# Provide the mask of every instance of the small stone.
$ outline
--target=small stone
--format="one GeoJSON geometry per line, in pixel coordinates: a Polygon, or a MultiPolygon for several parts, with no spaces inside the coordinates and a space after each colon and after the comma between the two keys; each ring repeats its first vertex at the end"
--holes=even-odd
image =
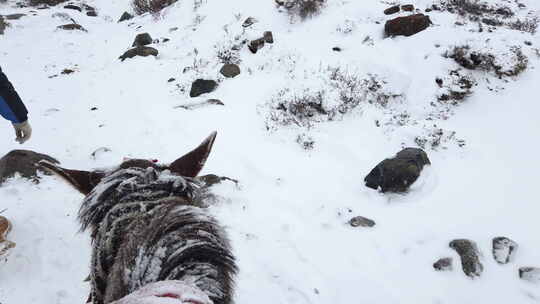
{"type": "Polygon", "coordinates": [[[496,262],[500,264],[506,264],[510,262],[513,258],[518,248],[518,244],[514,241],[508,238],[504,237],[495,237],[492,242],[493,249],[492,250],[493,256],[496,262]]]}
{"type": "Polygon", "coordinates": [[[274,42],[274,40],[273,35],[271,31],[265,31],[263,34],[263,38],[266,43],[273,44],[274,42]]]}
{"type": "Polygon", "coordinates": [[[250,51],[254,54],[256,54],[258,50],[264,47],[265,42],[264,38],[258,38],[260,39],[252,40],[248,45],[248,47],[250,51]]]}
{"type": "Polygon", "coordinates": [[[24,14],[20,13],[18,14],[13,14],[2,16],[7,20],[17,20],[23,17],[23,16],[27,16],[24,14]]]}
{"type": "Polygon", "coordinates": [[[98,110],[98,108],[97,107],[93,107],[89,110],[94,111],[98,110]]]}
{"type": "Polygon", "coordinates": [[[242,27],[246,28],[249,27],[255,23],[259,21],[253,17],[249,17],[243,22],[242,27]]]}
{"type": "Polygon", "coordinates": [[[218,85],[216,81],[212,80],[196,79],[192,84],[192,86],[190,92],[190,97],[197,97],[203,94],[209,93],[213,91],[217,88],[218,85]]]}
{"type": "Polygon", "coordinates": [[[532,46],[532,42],[530,41],[524,41],[524,44],[528,46],[532,46]]]}
{"type": "Polygon", "coordinates": [[[87,30],[79,24],[71,23],[73,24],[69,24],[61,25],[57,27],[58,29],[67,30],[78,30],[82,31],[87,32],[87,30]]]}
{"type": "Polygon", "coordinates": [[[171,83],[169,82],[173,82],[177,79],[173,78],[169,78],[167,81],[167,82],[171,83]]]}
{"type": "Polygon", "coordinates": [[[534,283],[540,283],[540,268],[536,267],[522,267],[520,268],[519,269],[519,277],[523,280],[528,281],[534,283]]]}
{"type": "Polygon", "coordinates": [[[64,8],[65,9],[69,9],[76,10],[80,12],[82,12],[82,8],[78,6],[70,4],[69,5],[65,5],[64,8]]]}
{"type": "Polygon", "coordinates": [[[333,47],[332,50],[336,52],[340,52],[343,50],[339,47],[333,47]]]}
{"type": "Polygon", "coordinates": [[[445,257],[447,258],[442,258],[433,264],[434,269],[438,271],[452,271],[453,269],[453,259],[450,257],[445,257]]]}
{"type": "Polygon", "coordinates": [[[477,246],[475,242],[465,239],[458,239],[450,242],[449,247],[453,249],[460,255],[462,267],[463,270],[466,275],[472,278],[478,277],[482,274],[483,270],[483,266],[480,261],[480,253],[477,246]]]}
{"type": "Polygon", "coordinates": [[[401,6],[401,10],[406,11],[410,11],[408,12],[414,11],[414,5],[410,4],[406,4],[408,5],[403,5],[401,6]]]}
{"type": "Polygon", "coordinates": [[[92,17],[96,17],[98,16],[96,12],[97,11],[88,11],[87,10],[86,15],[92,17]]]}
{"type": "Polygon", "coordinates": [[[117,21],[120,22],[121,22],[132,19],[134,16],[127,12],[124,12],[121,16],[119,20],[117,21]]]}
{"type": "Polygon", "coordinates": [[[67,75],[70,74],[74,73],[75,71],[71,69],[65,68],[67,69],[62,70],[61,74],[67,75]]]}
{"type": "Polygon", "coordinates": [[[221,68],[220,72],[222,75],[228,78],[233,78],[237,76],[241,73],[241,71],[238,65],[234,64],[226,64],[221,68]]]}
{"type": "Polygon", "coordinates": [[[206,101],[208,104],[219,105],[224,105],[224,104],[221,100],[217,99],[209,99],[206,101]]]}
{"type": "Polygon", "coordinates": [[[153,41],[149,33],[141,33],[136,36],[134,41],[132,45],[132,47],[144,46],[147,45],[152,44],[153,41]]]}
{"type": "Polygon", "coordinates": [[[384,10],[384,14],[387,15],[389,15],[394,14],[400,11],[400,7],[399,5],[395,5],[395,6],[390,7],[384,10]]]}
{"type": "Polygon", "coordinates": [[[357,216],[351,219],[350,218],[349,224],[353,227],[372,227],[376,225],[376,223],[372,220],[361,216],[357,216]]]}
{"type": "Polygon", "coordinates": [[[435,80],[438,86],[441,87],[443,86],[443,79],[441,78],[436,78],[436,80],[435,80]]]}
{"type": "Polygon", "coordinates": [[[169,32],[173,32],[178,30],[180,28],[176,27],[173,27],[169,29],[169,32]]]}
{"type": "Polygon", "coordinates": [[[122,61],[123,61],[128,58],[132,58],[136,56],[140,56],[144,57],[149,56],[157,56],[159,52],[158,51],[157,49],[151,47],[143,46],[138,46],[140,47],[133,48],[127,51],[121,56],[118,58],[122,61]]]}

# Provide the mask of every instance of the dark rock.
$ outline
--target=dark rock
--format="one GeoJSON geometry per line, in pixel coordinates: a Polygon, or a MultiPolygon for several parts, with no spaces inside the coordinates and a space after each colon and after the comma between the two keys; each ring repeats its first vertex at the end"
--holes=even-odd
{"type": "Polygon", "coordinates": [[[450,257],[446,257],[448,258],[442,258],[433,264],[434,269],[438,271],[452,271],[453,269],[453,259],[450,257]]]}
{"type": "Polygon", "coordinates": [[[168,38],[162,38],[162,41],[160,42],[165,43],[171,40],[168,38]]]}
{"type": "Polygon", "coordinates": [[[252,25],[257,22],[259,22],[253,17],[249,17],[243,22],[242,27],[246,28],[252,25]]]}
{"type": "Polygon", "coordinates": [[[7,20],[17,20],[23,17],[23,16],[27,16],[24,14],[20,13],[18,14],[13,14],[2,16],[7,20]]]}
{"type": "Polygon", "coordinates": [[[265,41],[265,39],[263,38],[258,38],[260,39],[252,40],[248,45],[248,47],[250,51],[254,54],[256,54],[258,50],[264,47],[265,41]]]}
{"type": "Polygon", "coordinates": [[[493,256],[496,262],[500,264],[506,264],[510,262],[513,258],[518,248],[518,244],[514,241],[508,238],[504,237],[497,237],[493,239],[492,244],[493,248],[492,249],[493,256]]]}
{"type": "Polygon", "coordinates": [[[132,58],[136,56],[140,56],[144,57],[149,56],[157,56],[159,52],[158,51],[157,49],[151,47],[143,46],[138,46],[140,47],[133,48],[127,51],[121,56],[118,58],[122,61],[123,61],[128,58],[132,58]]]}
{"type": "Polygon", "coordinates": [[[173,78],[170,78],[166,81],[170,83],[171,82],[175,81],[177,79],[173,78]]]}
{"type": "Polygon", "coordinates": [[[390,7],[384,10],[384,14],[387,15],[389,15],[394,14],[400,11],[400,7],[399,5],[395,5],[395,6],[390,7]]]}
{"type": "Polygon", "coordinates": [[[532,46],[532,42],[530,41],[524,41],[524,44],[528,46],[532,46]]]}
{"type": "Polygon", "coordinates": [[[415,14],[410,16],[398,17],[393,19],[386,22],[385,27],[385,34],[388,36],[397,36],[401,35],[406,36],[410,36],[422,31],[428,28],[432,23],[428,15],[421,14],[415,14]]]}
{"type": "Polygon", "coordinates": [[[42,160],[46,160],[50,162],[58,164],[59,162],[55,159],[47,155],[27,150],[13,150],[0,159],[0,184],[17,173],[25,178],[32,179],[37,181],[37,177],[38,172],[47,173],[40,170],[36,165],[36,163],[42,160]]]}
{"type": "Polygon", "coordinates": [[[265,31],[263,34],[263,38],[266,43],[273,44],[274,42],[273,33],[270,31],[265,31]]]}
{"type": "Polygon", "coordinates": [[[207,174],[209,175],[200,176],[196,178],[203,182],[205,188],[206,187],[210,187],[214,185],[219,184],[224,181],[230,181],[238,185],[238,181],[234,179],[228,178],[230,177],[219,176],[212,174],[207,174]]]}
{"type": "Polygon", "coordinates": [[[409,186],[415,182],[419,176],[424,166],[431,164],[426,154],[422,149],[414,148],[407,148],[397,153],[394,158],[386,159],[379,163],[364,179],[366,186],[373,189],[381,189],[382,192],[404,192],[408,190],[409,186]]]}
{"type": "Polygon", "coordinates": [[[218,85],[216,81],[212,80],[196,79],[192,84],[192,86],[190,92],[190,97],[197,97],[203,94],[212,92],[216,89],[218,85]]]}
{"type": "MultiPolygon", "coordinates": [[[[44,6],[42,5],[51,6],[55,6],[62,3],[66,2],[68,0],[30,0],[29,3],[32,6],[44,6]]],[[[43,8],[41,7],[37,8],[39,9],[43,8]]]]}
{"type": "Polygon", "coordinates": [[[67,69],[62,70],[61,74],[62,74],[66,75],[71,74],[75,72],[76,71],[71,69],[65,68],[67,69]]]}
{"type": "Polygon", "coordinates": [[[121,22],[132,19],[134,16],[128,13],[129,12],[124,12],[121,16],[119,20],[117,21],[120,22],[121,22]]]}
{"type": "Polygon", "coordinates": [[[94,111],[98,110],[98,108],[97,107],[93,107],[89,110],[94,111]]]}
{"type": "Polygon", "coordinates": [[[414,11],[414,5],[410,4],[406,4],[408,5],[403,5],[401,6],[401,10],[406,11],[410,11],[408,12],[414,11]]]}
{"type": "Polygon", "coordinates": [[[86,15],[92,17],[96,17],[98,16],[95,10],[91,10],[89,11],[88,12],[87,10],[86,15]]]}
{"type": "Polygon", "coordinates": [[[376,223],[372,220],[361,216],[357,216],[351,219],[350,218],[349,224],[353,227],[371,227],[375,226],[376,223]]]}
{"type": "Polygon", "coordinates": [[[3,17],[1,15],[0,18],[0,35],[3,35],[7,26],[8,26],[8,23],[5,22],[3,17]]]}
{"type": "Polygon", "coordinates": [[[132,47],[144,46],[147,45],[152,44],[153,41],[149,33],[142,33],[137,35],[132,45],[132,47]]]}
{"type": "Polygon", "coordinates": [[[540,283],[540,268],[536,267],[523,267],[519,268],[519,277],[524,280],[534,283],[540,283]]]}
{"type": "Polygon", "coordinates": [[[226,64],[221,68],[220,72],[222,75],[228,78],[233,78],[237,76],[241,73],[239,66],[235,64],[226,64]]]}
{"type": "Polygon", "coordinates": [[[337,52],[341,52],[343,50],[339,47],[333,47],[332,50],[337,52]]]}
{"type": "Polygon", "coordinates": [[[221,100],[217,99],[208,99],[206,102],[206,103],[216,105],[222,105],[223,107],[224,103],[221,100]]]}
{"type": "Polygon", "coordinates": [[[67,5],[66,6],[65,4],[64,9],[68,9],[77,10],[77,11],[82,12],[82,8],[78,6],[70,4],[67,5]]]}
{"type": "Polygon", "coordinates": [[[57,27],[58,29],[67,30],[78,30],[82,31],[87,32],[87,30],[79,24],[71,23],[73,24],[69,24],[61,25],[57,27]]]}
{"type": "Polygon", "coordinates": [[[449,244],[450,248],[454,249],[460,256],[461,260],[462,268],[466,275],[472,278],[478,277],[482,274],[483,270],[483,266],[480,261],[479,257],[480,253],[477,246],[473,241],[465,239],[458,239],[450,242],[449,244]]]}

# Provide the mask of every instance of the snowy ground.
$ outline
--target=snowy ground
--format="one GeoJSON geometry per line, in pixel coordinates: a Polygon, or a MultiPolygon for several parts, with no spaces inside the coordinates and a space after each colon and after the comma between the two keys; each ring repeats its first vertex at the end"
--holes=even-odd
{"type": "MultiPolygon", "coordinates": [[[[383,38],[382,29],[387,18],[381,13],[389,5],[375,1],[333,1],[317,18],[291,25],[286,15],[278,12],[271,0],[204,1],[196,10],[192,0],[179,1],[159,18],[144,15],[129,22],[115,23],[123,11],[129,8],[128,0],[86,1],[97,8],[99,17],[93,18],[59,6],[14,20],[0,39],[0,63],[29,108],[34,138],[22,147],[59,158],[65,167],[84,169],[116,165],[125,157],[155,158],[168,163],[192,148],[213,130],[219,131],[215,146],[203,172],[238,178],[241,187],[225,184],[214,189],[224,200],[211,210],[227,226],[240,267],[236,296],[236,303],[431,303],[435,304],[496,303],[540,303],[540,286],[519,280],[517,269],[522,266],[540,266],[537,174],[540,170],[538,137],[540,126],[537,87],[540,82],[539,59],[533,49],[540,45],[539,36],[501,28],[492,33],[469,31],[474,25],[454,26],[455,14],[432,12],[433,27],[411,37],[383,38]],[[391,89],[404,97],[386,110],[366,104],[336,121],[319,123],[309,130],[291,126],[266,131],[266,105],[281,88],[300,88],[320,83],[320,70],[328,66],[347,67],[351,71],[383,75],[391,89]],[[453,111],[448,120],[427,121],[437,89],[434,79],[458,67],[452,60],[440,56],[448,47],[465,43],[497,47],[520,44],[530,63],[526,72],[505,82],[475,71],[479,83],[471,97],[453,111]],[[404,146],[415,146],[415,139],[433,124],[453,132],[467,144],[462,148],[450,140],[436,150],[426,149],[432,162],[407,195],[384,195],[363,186],[363,178],[379,161],[399,151],[404,146]],[[227,45],[249,15],[260,21],[241,35],[253,39],[272,29],[276,42],[253,55],[245,48],[240,51],[242,75],[223,81],[215,92],[196,98],[188,98],[190,81],[201,75],[217,79],[220,67],[214,46],[227,45]],[[447,245],[454,238],[470,238],[479,244],[485,269],[481,278],[472,281],[461,272],[458,257],[447,245]],[[139,32],[149,32],[153,38],[170,37],[170,42],[156,44],[160,56],[118,61],[139,32]],[[500,267],[491,256],[491,238],[506,235],[521,244],[514,262],[500,267]],[[87,29],[88,33],[56,30],[56,26],[67,23],[52,14],[66,12],[87,29]],[[190,110],[174,108],[179,105],[218,97],[225,105],[190,110]],[[438,258],[454,256],[454,272],[436,273],[431,266],[438,258]],[[378,225],[370,229],[349,227],[348,220],[357,214],[374,219],[378,225]],[[392,115],[406,111],[414,122],[377,127],[375,121],[391,122],[392,115]],[[295,140],[301,132],[314,138],[315,148],[306,152],[295,140]],[[91,153],[102,146],[112,150],[92,159],[91,153]],[[335,31],[345,24],[354,24],[351,34],[335,31]],[[74,75],[59,74],[65,68],[75,68],[74,75]],[[181,73],[195,62],[196,70],[181,73]],[[342,52],[332,52],[334,45],[344,48],[342,52]],[[374,43],[361,43],[369,35],[374,43]]],[[[75,216],[82,197],[56,177],[45,177],[39,186],[17,178],[0,187],[0,208],[15,224],[9,238],[18,244],[7,260],[0,264],[0,303],[84,303],[88,294],[87,274],[90,251],[88,235],[79,233],[75,216]]],[[[17,148],[11,128],[6,122],[0,130],[1,154],[17,148]]],[[[10,2],[0,5],[0,14],[28,13],[31,8],[14,8],[10,2]]],[[[527,11],[540,9],[537,0],[523,0],[527,11]]],[[[419,0],[414,4],[422,9],[432,2],[419,0]]]]}

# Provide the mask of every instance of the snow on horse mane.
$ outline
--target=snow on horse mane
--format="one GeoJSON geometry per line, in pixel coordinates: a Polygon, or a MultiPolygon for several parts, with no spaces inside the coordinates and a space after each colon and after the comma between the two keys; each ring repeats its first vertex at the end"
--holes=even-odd
{"type": "MultiPolygon", "coordinates": [[[[114,170],[105,177],[84,200],[79,213],[82,229],[92,228],[93,244],[93,252],[91,264],[92,300],[94,304],[111,303],[151,283],[167,280],[179,280],[188,285],[201,290],[216,304],[229,304],[232,296],[232,278],[236,271],[236,267],[224,229],[202,208],[194,203],[200,188],[198,182],[190,178],[174,175],[167,171],[150,167],[146,169],[132,167],[114,170]]],[[[207,303],[202,300],[193,303],[207,303]]]]}

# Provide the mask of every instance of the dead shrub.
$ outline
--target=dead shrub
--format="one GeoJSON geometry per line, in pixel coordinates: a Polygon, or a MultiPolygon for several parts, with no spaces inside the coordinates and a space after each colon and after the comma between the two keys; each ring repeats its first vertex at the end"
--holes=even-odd
{"type": "Polygon", "coordinates": [[[156,14],[166,7],[178,1],[179,0],[133,0],[132,5],[134,11],[137,15],[141,15],[147,13],[156,14]]]}
{"type": "Polygon", "coordinates": [[[278,3],[283,6],[287,11],[292,21],[298,16],[302,20],[318,15],[326,4],[326,0],[286,0],[278,3]]]}

